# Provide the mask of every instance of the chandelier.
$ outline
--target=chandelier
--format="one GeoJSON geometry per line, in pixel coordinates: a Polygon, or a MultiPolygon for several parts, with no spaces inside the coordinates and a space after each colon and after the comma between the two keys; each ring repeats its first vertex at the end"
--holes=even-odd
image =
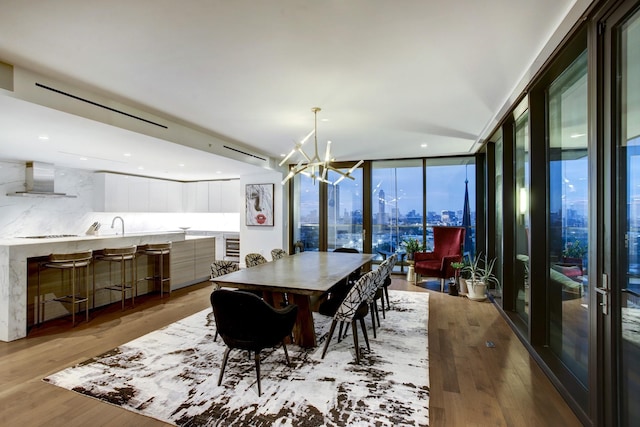
{"type": "Polygon", "coordinates": [[[361,160],[346,172],[334,168],[331,164],[332,159],[331,154],[331,141],[327,141],[326,149],[324,159],[320,158],[318,150],[317,131],[317,113],[322,109],[318,107],[314,107],[310,110],[314,113],[314,128],[300,143],[296,143],[294,148],[283,159],[279,164],[280,167],[295,154],[299,153],[301,158],[297,164],[291,168],[287,176],[283,179],[282,184],[284,184],[295,175],[300,174],[310,177],[315,182],[316,180],[332,185],[336,185],[347,177],[352,180],[356,179],[350,174],[355,170],[364,162],[361,160]],[[314,152],[313,156],[308,155],[303,149],[303,145],[313,134],[314,138],[314,152]],[[332,182],[327,179],[327,174],[329,170],[333,171],[340,175],[338,179],[332,182]]]}

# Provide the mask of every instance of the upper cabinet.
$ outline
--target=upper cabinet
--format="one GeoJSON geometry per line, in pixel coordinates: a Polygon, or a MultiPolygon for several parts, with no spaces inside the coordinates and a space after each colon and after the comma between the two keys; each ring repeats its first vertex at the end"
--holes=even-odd
{"type": "Polygon", "coordinates": [[[241,197],[239,180],[221,181],[205,181],[184,183],[165,180],[124,175],[102,172],[97,172],[95,176],[95,186],[94,207],[95,211],[113,212],[239,212],[240,202],[241,197]]]}
{"type": "Polygon", "coordinates": [[[229,181],[209,181],[209,197],[208,206],[209,212],[232,213],[239,212],[240,190],[240,185],[239,180],[233,180],[229,181]]]}

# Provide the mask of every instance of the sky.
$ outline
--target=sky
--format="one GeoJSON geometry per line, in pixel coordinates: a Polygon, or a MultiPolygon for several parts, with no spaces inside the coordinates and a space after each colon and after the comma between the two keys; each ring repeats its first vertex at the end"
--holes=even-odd
{"type": "MultiPolygon", "coordinates": [[[[468,179],[470,203],[473,212],[475,204],[475,167],[471,165],[467,167],[459,165],[453,166],[428,166],[427,171],[427,211],[434,211],[438,213],[443,210],[462,210],[464,202],[465,179],[468,179]]],[[[422,170],[420,166],[411,168],[396,168],[374,169],[372,180],[373,212],[377,213],[379,209],[377,199],[379,190],[383,190],[387,201],[387,213],[392,208],[396,201],[394,195],[398,194],[397,203],[402,216],[413,210],[422,213],[422,170]]],[[[345,210],[351,211],[356,204],[354,200],[362,201],[361,190],[362,170],[353,172],[357,181],[344,180],[339,184],[340,192],[341,212],[345,210]]],[[[318,183],[314,186],[309,178],[301,177],[303,184],[301,200],[301,216],[306,216],[310,210],[317,210],[318,190],[318,183]]],[[[356,206],[357,210],[362,207],[356,206]]]]}

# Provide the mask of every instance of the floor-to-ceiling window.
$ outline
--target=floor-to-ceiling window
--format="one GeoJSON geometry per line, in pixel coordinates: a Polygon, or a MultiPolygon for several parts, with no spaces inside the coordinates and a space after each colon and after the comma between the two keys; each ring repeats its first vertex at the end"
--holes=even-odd
{"type": "Polygon", "coordinates": [[[466,228],[464,252],[471,255],[475,254],[475,218],[476,194],[475,159],[466,157],[452,158],[426,159],[426,242],[427,250],[433,250],[433,236],[432,229],[433,225],[456,226],[462,226],[466,228]]]}
{"type": "Polygon", "coordinates": [[[619,136],[615,142],[618,153],[618,177],[620,184],[618,197],[621,202],[619,208],[620,226],[616,236],[619,256],[618,270],[615,276],[619,279],[611,288],[615,293],[611,300],[616,304],[614,328],[612,341],[617,349],[617,358],[613,362],[617,379],[619,395],[616,420],[619,426],[640,426],[640,406],[637,399],[640,394],[640,185],[640,12],[636,3],[615,30],[616,49],[615,80],[617,84],[613,90],[616,101],[615,110],[618,114],[614,134],[619,136]]]}
{"type": "Polygon", "coordinates": [[[312,180],[306,176],[302,175],[298,175],[293,178],[293,195],[292,200],[293,218],[292,222],[293,226],[293,232],[292,239],[294,244],[298,242],[302,247],[295,250],[318,251],[320,243],[319,237],[320,229],[320,214],[319,191],[320,183],[312,180]]]}
{"type": "Polygon", "coordinates": [[[547,222],[548,247],[547,262],[550,267],[548,285],[549,317],[549,344],[552,351],[579,380],[586,387],[588,382],[588,333],[589,325],[587,263],[589,205],[587,133],[587,55],[585,50],[564,72],[551,83],[548,89],[548,186],[549,208],[547,222]]]}
{"type": "MultiPolygon", "coordinates": [[[[530,286],[537,286],[531,282],[530,273],[530,218],[528,202],[530,191],[530,157],[529,112],[525,111],[518,115],[514,124],[515,158],[515,172],[516,206],[515,235],[516,261],[514,268],[515,311],[526,324],[529,320],[530,286]]],[[[522,104],[526,105],[527,99],[522,104]]]]}
{"type": "MultiPolygon", "coordinates": [[[[409,237],[416,238],[422,241],[424,232],[423,223],[423,168],[421,159],[404,160],[372,161],[372,187],[370,192],[372,211],[372,253],[377,253],[379,261],[385,258],[388,254],[402,249],[402,242],[409,237]]],[[[395,269],[403,269],[403,265],[399,263],[395,269]]]]}
{"type": "MultiPolygon", "coordinates": [[[[414,238],[426,243],[427,249],[433,249],[433,235],[429,228],[435,225],[463,226],[468,230],[464,249],[471,254],[475,252],[475,229],[476,184],[475,157],[456,157],[426,160],[422,159],[367,161],[364,167],[355,170],[350,174],[354,179],[346,178],[334,185],[312,180],[303,174],[293,177],[291,186],[292,198],[292,245],[299,241],[305,250],[332,250],[339,247],[348,247],[376,254],[378,262],[391,253],[403,250],[403,242],[409,238],[414,238]],[[425,175],[427,184],[425,197],[425,175]]],[[[341,176],[329,170],[327,180],[334,183],[341,176]]],[[[399,262],[396,270],[405,271],[406,263],[399,262]]]]}
{"type": "MultiPolygon", "coordinates": [[[[502,132],[498,132],[491,140],[494,141],[494,148],[495,170],[494,176],[495,190],[495,203],[494,222],[495,226],[494,235],[494,243],[495,241],[494,251],[496,258],[494,273],[499,283],[503,284],[503,262],[504,258],[503,241],[503,221],[504,223],[503,196],[504,187],[503,162],[503,143],[502,132]]],[[[502,292],[493,292],[494,298],[498,299],[502,298],[502,292]]]]}
{"type": "Polygon", "coordinates": [[[338,182],[341,176],[333,171],[329,171],[327,177],[330,182],[337,182],[335,185],[327,185],[327,250],[332,250],[343,247],[356,249],[362,253],[364,247],[363,220],[363,176],[362,169],[358,168],[349,175],[354,179],[346,178],[338,182]]]}

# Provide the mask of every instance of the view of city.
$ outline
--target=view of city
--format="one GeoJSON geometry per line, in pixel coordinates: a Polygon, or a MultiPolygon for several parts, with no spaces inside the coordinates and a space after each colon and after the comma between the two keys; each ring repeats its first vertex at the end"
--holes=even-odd
{"type": "MultiPolygon", "coordinates": [[[[433,249],[433,237],[431,227],[438,225],[455,226],[467,225],[470,232],[467,246],[473,246],[475,235],[475,166],[456,165],[427,167],[427,186],[426,215],[423,214],[422,166],[417,166],[373,169],[371,198],[372,212],[372,253],[385,253],[403,250],[402,242],[409,238],[415,238],[423,242],[423,232],[426,226],[426,249],[433,249]],[[468,214],[465,225],[464,213],[465,191],[465,181],[468,181],[468,214]]],[[[355,171],[355,180],[344,180],[338,185],[328,187],[328,248],[351,247],[363,250],[363,210],[362,171],[355,171]]],[[[305,250],[319,250],[319,186],[308,179],[297,180],[299,187],[298,240],[304,242],[305,250]]],[[[465,251],[473,252],[473,248],[465,248],[465,251]]]]}

